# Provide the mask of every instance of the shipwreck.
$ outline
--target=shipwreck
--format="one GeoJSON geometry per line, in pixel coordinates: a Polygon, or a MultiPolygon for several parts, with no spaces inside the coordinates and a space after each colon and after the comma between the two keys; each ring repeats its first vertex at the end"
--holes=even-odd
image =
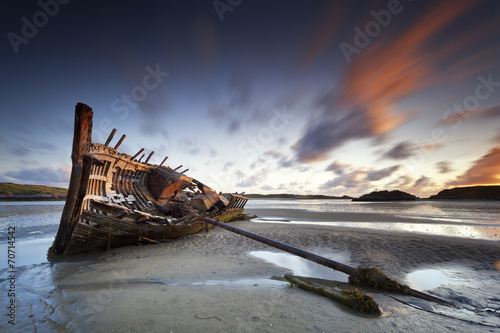
{"type": "Polygon", "coordinates": [[[108,249],[125,245],[160,243],[172,239],[200,232],[210,226],[203,219],[242,212],[249,198],[234,193],[225,196],[186,174],[188,170],[178,171],[182,166],[173,169],[164,165],[168,156],[158,165],[148,163],[154,152],[150,153],[142,163],[145,154],[143,148],[133,156],[117,151],[126,136],[121,137],[114,147],[109,146],[117,130],[113,130],[104,144],[92,143],[92,126],[93,112],[90,107],[82,103],[77,103],[75,110],[75,122],[72,152],[72,166],[69,188],[58,231],[50,252],[54,254],[70,254],[102,249],[108,249]]]}

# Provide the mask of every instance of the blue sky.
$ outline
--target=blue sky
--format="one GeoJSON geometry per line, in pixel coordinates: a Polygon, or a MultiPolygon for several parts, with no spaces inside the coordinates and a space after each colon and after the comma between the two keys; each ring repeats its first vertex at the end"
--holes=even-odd
{"type": "Polygon", "coordinates": [[[123,134],[128,134],[120,150],[133,156],[140,148],[156,152],[150,162],[160,163],[166,155],[170,166],[189,168],[187,174],[218,190],[252,193],[282,193],[358,195],[378,189],[399,189],[424,197],[446,188],[457,186],[500,184],[500,4],[496,1],[283,1],[109,1],[45,0],[2,2],[2,73],[0,80],[2,95],[2,120],[0,124],[0,182],[68,186],[75,103],[82,102],[94,109],[94,141],[103,143],[113,127],[119,130],[112,144],[123,134]]]}

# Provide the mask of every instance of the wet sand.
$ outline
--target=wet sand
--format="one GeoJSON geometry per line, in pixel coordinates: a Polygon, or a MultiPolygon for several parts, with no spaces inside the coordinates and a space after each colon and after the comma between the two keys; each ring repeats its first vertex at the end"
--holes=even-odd
{"type": "MultiPolygon", "coordinates": [[[[498,328],[477,325],[416,309],[399,302],[386,294],[368,291],[380,305],[384,313],[382,317],[361,315],[328,299],[306,292],[270,278],[292,272],[292,267],[281,267],[252,255],[251,251],[281,251],[222,229],[212,229],[208,234],[202,233],[160,245],[123,247],[99,255],[75,257],[67,261],[47,263],[20,268],[17,283],[18,306],[15,330],[3,319],[1,323],[2,331],[6,331],[109,332],[201,332],[442,332],[457,331],[480,332],[498,332],[498,328]]],[[[304,225],[243,222],[232,223],[237,227],[310,251],[353,266],[374,266],[404,283],[409,283],[408,277],[411,272],[428,269],[444,272],[449,282],[434,289],[430,292],[461,305],[462,310],[452,309],[399,295],[393,295],[399,299],[432,310],[500,327],[500,316],[489,313],[474,314],[471,310],[500,306],[500,242],[361,229],[304,225]]],[[[2,281],[0,285],[4,291],[8,281],[2,281]]],[[[6,300],[2,298],[0,305],[5,310],[6,300]]]]}

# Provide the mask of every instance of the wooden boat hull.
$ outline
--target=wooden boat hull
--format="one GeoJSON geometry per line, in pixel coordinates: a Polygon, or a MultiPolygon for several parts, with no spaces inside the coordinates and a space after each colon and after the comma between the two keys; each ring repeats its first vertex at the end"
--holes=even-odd
{"type": "Polygon", "coordinates": [[[226,197],[193,178],[185,175],[186,170],[179,172],[163,164],[167,158],[159,165],[147,163],[154,152],[150,153],[145,162],[140,162],[145,155],[137,158],[145,149],[132,156],[117,151],[125,136],[121,138],[114,148],[109,146],[116,130],[114,129],[105,144],[91,143],[93,111],[87,106],[78,102],[75,112],[75,130],[72,155],[72,170],[67,199],[62,215],[58,233],[50,252],[56,254],[68,254],[86,252],[98,249],[108,249],[125,245],[158,243],[196,233],[208,228],[201,219],[243,210],[248,198],[235,194],[226,197]]]}
{"type": "Polygon", "coordinates": [[[96,213],[89,211],[82,212],[82,219],[90,219],[99,223],[99,228],[82,222],[78,223],[75,229],[68,249],[65,253],[68,254],[87,252],[94,250],[101,250],[119,247],[124,245],[145,244],[160,243],[170,239],[173,239],[197,233],[207,228],[204,222],[198,221],[188,226],[160,225],[156,226],[147,224],[137,225],[117,219],[104,219],[96,213]]]}

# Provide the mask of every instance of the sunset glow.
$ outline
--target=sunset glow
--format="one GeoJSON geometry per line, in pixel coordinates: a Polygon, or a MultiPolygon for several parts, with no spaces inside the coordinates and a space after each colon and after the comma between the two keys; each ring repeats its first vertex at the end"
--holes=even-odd
{"type": "Polygon", "coordinates": [[[132,155],[144,147],[146,156],[155,150],[151,162],[159,163],[168,155],[168,164],[174,168],[182,164],[190,175],[221,191],[343,195],[357,196],[378,189],[400,189],[424,198],[450,186],[500,185],[500,3],[496,1],[388,1],[360,2],[318,1],[313,4],[297,1],[241,1],[222,12],[209,1],[126,3],[71,2],[57,5],[57,12],[51,15],[36,2],[13,2],[3,5],[2,30],[4,34],[2,60],[3,107],[0,128],[0,182],[68,186],[74,105],[80,101],[94,109],[94,140],[102,143],[114,127],[127,137],[119,150],[132,155]]]}

